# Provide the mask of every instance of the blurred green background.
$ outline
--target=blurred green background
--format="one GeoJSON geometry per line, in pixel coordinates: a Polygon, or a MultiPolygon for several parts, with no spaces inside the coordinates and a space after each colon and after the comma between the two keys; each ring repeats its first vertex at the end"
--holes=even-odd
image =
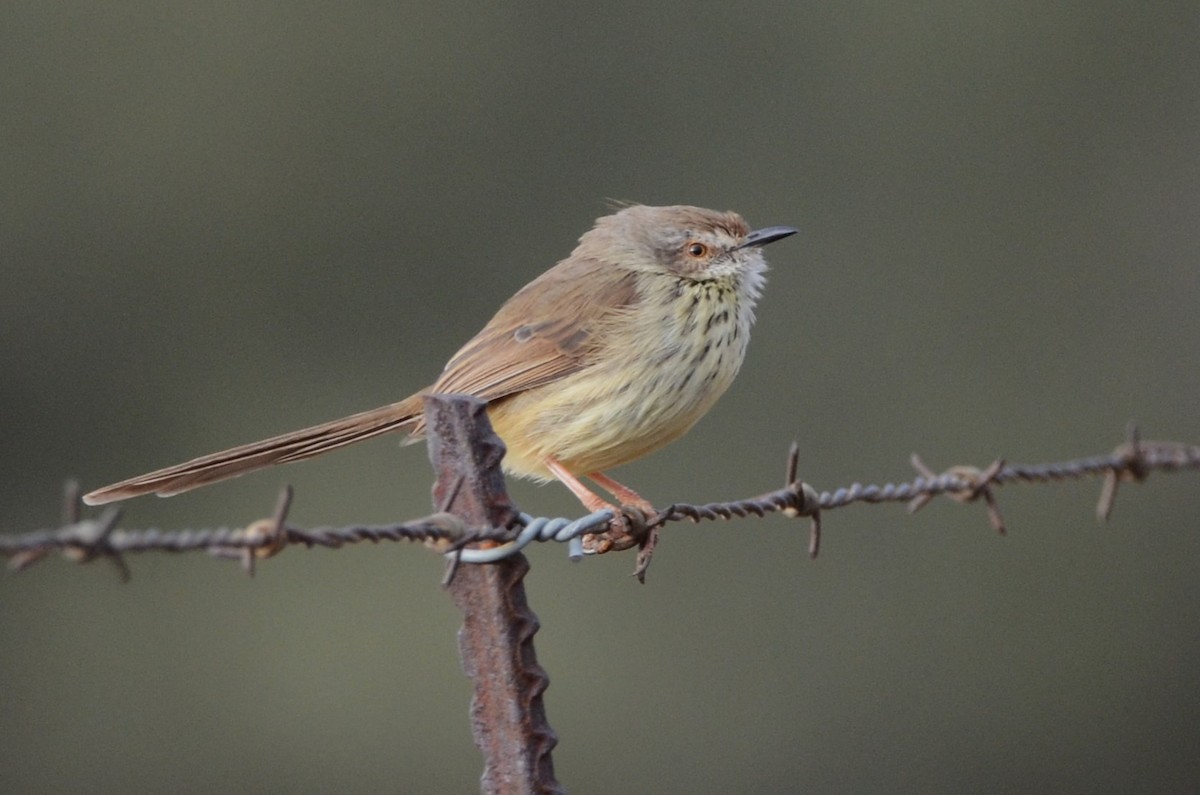
{"type": "MultiPolygon", "coordinates": [[[[773,269],[747,365],[731,392],[686,439],[615,474],[658,503],[745,497],[780,485],[788,441],[800,440],[803,476],[819,488],[908,478],[911,450],[932,464],[1052,461],[1110,450],[1133,418],[1148,437],[1200,442],[1200,14],[1195,3],[524,3],[135,3],[9,3],[0,14],[0,369],[0,531],[55,525],[65,475],[92,487],[195,455],[392,401],[422,386],[510,293],[567,253],[610,198],[738,209],[755,225],[795,224],[803,233],[767,250],[773,269]]],[[[1093,520],[1097,482],[1001,491],[1009,538],[990,532],[981,507],[936,503],[914,518],[895,506],[857,507],[828,515],[821,559],[805,560],[806,525],[779,518],[668,529],[644,588],[630,578],[630,554],[568,564],[562,546],[533,549],[529,597],[542,622],[536,648],[553,681],[546,698],[559,777],[575,793],[946,792],[1193,792],[1200,777],[1200,481],[1192,472],[1122,490],[1110,525],[1093,520]]],[[[136,557],[128,586],[104,562],[81,569],[53,561],[0,581],[0,789],[9,792],[470,792],[481,769],[468,729],[469,685],[457,666],[457,613],[438,586],[442,564],[423,548],[390,545],[333,552],[289,550],[250,579],[205,555],[136,557]]],[[[128,503],[125,527],[237,525],[269,513],[281,482],[296,484],[295,523],[389,522],[426,513],[431,479],[423,451],[387,439],[184,496],[128,503]]],[[[539,515],[577,515],[578,506],[562,487],[515,484],[517,502],[539,515]]]]}

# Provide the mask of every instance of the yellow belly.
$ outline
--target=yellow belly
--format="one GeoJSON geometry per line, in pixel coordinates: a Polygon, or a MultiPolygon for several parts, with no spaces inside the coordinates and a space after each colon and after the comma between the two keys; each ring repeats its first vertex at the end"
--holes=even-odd
{"type": "Polygon", "coordinates": [[[733,381],[744,357],[751,317],[738,314],[738,301],[729,292],[712,286],[699,292],[695,303],[686,295],[664,305],[660,313],[640,314],[624,328],[612,331],[603,351],[595,356],[594,364],[559,381],[491,403],[488,416],[509,449],[503,467],[513,475],[550,480],[544,461],[551,456],[574,474],[583,475],[612,468],[649,454],[683,435],[705,414],[733,381]]]}

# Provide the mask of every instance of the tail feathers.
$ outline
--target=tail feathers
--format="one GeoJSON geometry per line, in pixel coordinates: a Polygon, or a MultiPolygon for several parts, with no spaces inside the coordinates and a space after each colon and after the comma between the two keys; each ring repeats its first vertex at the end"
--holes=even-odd
{"type": "Polygon", "coordinates": [[[212,483],[242,475],[271,465],[303,460],[344,446],[416,424],[422,417],[421,395],[415,395],[403,401],[264,440],[193,459],[183,463],[128,479],[91,492],[82,498],[88,505],[98,505],[152,493],[161,496],[170,496],[212,483]]]}

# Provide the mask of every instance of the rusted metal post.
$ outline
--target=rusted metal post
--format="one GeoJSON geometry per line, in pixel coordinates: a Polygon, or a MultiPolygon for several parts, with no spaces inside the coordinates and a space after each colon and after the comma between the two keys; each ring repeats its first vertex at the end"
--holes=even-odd
{"type": "MultiPolygon", "coordinates": [[[[551,752],[558,740],[546,720],[542,696],[549,679],[537,662],[532,639],[540,625],[527,603],[522,579],[530,567],[525,557],[519,553],[494,564],[462,564],[447,588],[465,619],[458,636],[463,667],[476,686],[470,707],[474,740],[485,757],[480,789],[484,793],[556,793],[565,792],[555,780],[551,752]]],[[[506,527],[514,515],[500,467],[505,447],[492,430],[482,401],[462,395],[429,395],[425,400],[430,458],[438,477],[433,491],[435,510],[452,512],[473,528],[506,527]]]]}

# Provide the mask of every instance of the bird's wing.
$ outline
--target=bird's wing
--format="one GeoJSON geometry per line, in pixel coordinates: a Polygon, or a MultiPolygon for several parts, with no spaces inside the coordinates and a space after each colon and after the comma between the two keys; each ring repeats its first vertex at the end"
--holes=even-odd
{"type": "Polygon", "coordinates": [[[470,394],[488,402],[561,379],[587,366],[599,340],[597,333],[616,312],[626,309],[637,300],[636,273],[593,260],[572,259],[563,261],[515,294],[480,332],[452,357],[429,392],[470,394]]]}

